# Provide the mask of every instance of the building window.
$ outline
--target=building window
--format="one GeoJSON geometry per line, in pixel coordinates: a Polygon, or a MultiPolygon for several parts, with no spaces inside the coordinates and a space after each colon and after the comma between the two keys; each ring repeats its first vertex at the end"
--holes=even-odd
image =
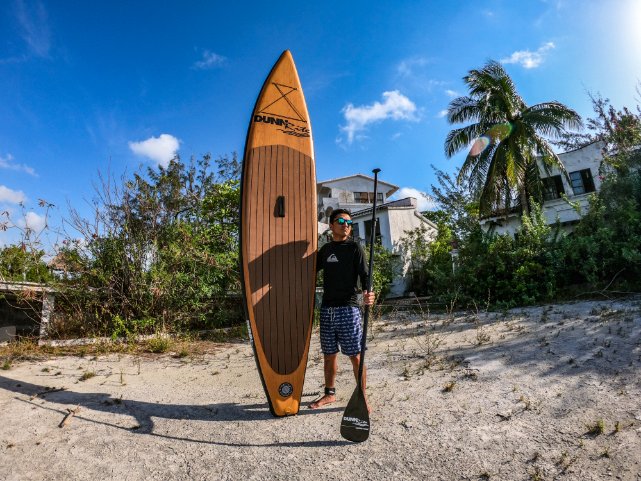
{"type": "Polygon", "coordinates": [[[357,240],[360,236],[360,232],[359,225],[358,223],[354,222],[352,226],[352,235],[353,239],[357,240]]]}
{"type": "Polygon", "coordinates": [[[560,198],[565,193],[561,177],[560,175],[556,175],[551,177],[543,178],[542,180],[544,188],[544,199],[547,201],[556,199],[560,198]]]}
{"type": "Polygon", "coordinates": [[[579,171],[571,172],[570,177],[572,188],[575,195],[580,195],[585,193],[594,192],[595,188],[594,183],[590,169],[585,169],[579,171]]]}
{"type": "Polygon", "coordinates": [[[368,203],[368,193],[366,192],[354,192],[354,202],[357,203],[368,203]]]}
{"type": "MultiPolygon", "coordinates": [[[[369,220],[364,222],[365,232],[365,242],[369,244],[372,230],[372,222],[373,221],[369,220]]],[[[377,243],[381,243],[382,241],[380,225],[380,220],[381,219],[377,218],[376,227],[376,234],[375,239],[377,243]]]]}
{"type": "MultiPolygon", "coordinates": [[[[374,195],[373,192],[354,192],[354,202],[357,203],[373,204],[374,195]]],[[[383,203],[383,193],[377,193],[377,202],[383,203]]]]}

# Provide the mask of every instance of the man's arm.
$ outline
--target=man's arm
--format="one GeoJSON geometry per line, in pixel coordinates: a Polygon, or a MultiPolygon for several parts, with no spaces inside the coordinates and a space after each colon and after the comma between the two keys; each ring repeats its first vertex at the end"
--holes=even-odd
{"type": "Polygon", "coordinates": [[[316,264],[316,274],[318,274],[324,267],[324,258],[325,248],[326,244],[319,249],[317,253],[316,264]]]}

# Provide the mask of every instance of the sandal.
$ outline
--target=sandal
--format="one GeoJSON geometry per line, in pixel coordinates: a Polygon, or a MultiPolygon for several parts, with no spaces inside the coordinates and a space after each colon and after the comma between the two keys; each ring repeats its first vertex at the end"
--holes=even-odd
{"type": "Polygon", "coordinates": [[[335,402],[335,391],[336,393],[335,387],[329,388],[325,386],[324,395],[316,400],[309,404],[308,409],[317,409],[325,405],[330,404],[335,402]],[[333,395],[334,399],[330,401],[324,402],[321,405],[320,402],[327,397],[332,397],[333,395]]]}

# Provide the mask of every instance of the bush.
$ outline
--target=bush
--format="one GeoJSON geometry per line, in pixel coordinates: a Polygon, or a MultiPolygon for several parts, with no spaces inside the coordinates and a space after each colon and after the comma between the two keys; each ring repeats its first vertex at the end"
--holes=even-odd
{"type": "Polygon", "coordinates": [[[218,159],[218,173],[213,173],[209,156],[185,166],[177,157],[166,168],[148,169],[146,177],[138,173],[130,179],[122,179],[122,187],[109,179],[104,181],[98,195],[94,219],[86,219],[74,212],[71,221],[83,240],[66,239],[56,257],[60,270],[58,305],[66,319],[60,327],[82,330],[75,334],[126,337],[162,331],[179,331],[184,329],[221,327],[243,318],[234,302],[221,307],[221,301],[231,292],[239,290],[238,247],[239,165],[235,157],[218,159]]]}
{"type": "Polygon", "coordinates": [[[610,175],[604,180],[600,192],[591,196],[589,211],[583,218],[572,235],[564,240],[562,252],[562,277],[566,284],[586,283],[592,286],[606,286],[615,279],[629,288],[638,288],[641,284],[641,250],[639,240],[641,236],[641,172],[635,171],[610,175]]]}
{"type": "Polygon", "coordinates": [[[434,302],[448,304],[455,300],[465,306],[484,304],[492,304],[508,307],[531,304],[552,298],[555,294],[559,244],[557,240],[557,230],[547,226],[542,210],[538,205],[533,205],[530,214],[522,217],[522,226],[515,236],[484,233],[478,223],[460,244],[455,266],[452,257],[452,237],[446,225],[440,226],[439,234],[426,250],[422,249],[419,232],[410,233],[403,241],[405,248],[421,254],[413,257],[414,279],[422,282],[417,288],[418,292],[432,296],[434,302]]]}

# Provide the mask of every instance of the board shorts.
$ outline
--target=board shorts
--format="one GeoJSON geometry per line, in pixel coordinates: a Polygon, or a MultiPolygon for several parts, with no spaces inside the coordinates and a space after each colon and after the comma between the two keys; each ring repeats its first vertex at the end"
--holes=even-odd
{"type": "Polygon", "coordinates": [[[345,307],[322,307],[320,311],[320,333],[321,349],[324,355],[331,355],[339,352],[339,346],[342,353],[350,357],[359,354],[361,350],[362,332],[360,307],[347,306],[345,307]]]}

